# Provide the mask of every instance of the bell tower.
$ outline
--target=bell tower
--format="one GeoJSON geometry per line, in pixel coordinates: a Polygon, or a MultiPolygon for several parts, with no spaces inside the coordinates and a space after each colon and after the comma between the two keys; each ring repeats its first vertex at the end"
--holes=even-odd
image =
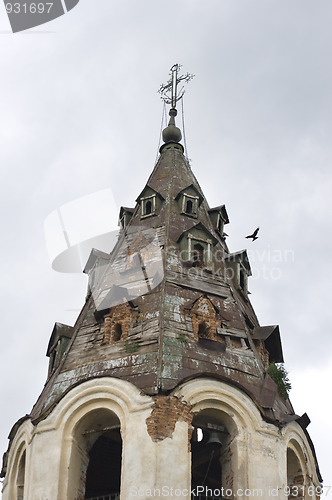
{"type": "Polygon", "coordinates": [[[230,253],[226,243],[224,228],[230,222],[225,206],[210,207],[185,157],[181,130],[176,126],[177,104],[185,92],[181,86],[193,77],[189,74],[181,76],[179,65],[173,65],[168,83],[160,87],[160,92],[170,108],[168,126],[164,129],[159,158],[144,188],[139,194],[134,208],[120,207],[120,232],[117,242],[110,255],[93,248],[84,270],[88,277],[88,295],[74,326],[55,323],[48,346],[49,370],[45,385],[31,412],[14,425],[9,436],[9,447],[3,458],[3,500],[129,500],[133,498],[229,499],[236,500],[245,497],[318,499],[321,479],[313,445],[306,428],[310,421],[307,415],[296,415],[286,393],[279,390],[269,368],[284,362],[278,325],[260,325],[249,298],[248,286],[251,270],[246,250],[230,253]]]}

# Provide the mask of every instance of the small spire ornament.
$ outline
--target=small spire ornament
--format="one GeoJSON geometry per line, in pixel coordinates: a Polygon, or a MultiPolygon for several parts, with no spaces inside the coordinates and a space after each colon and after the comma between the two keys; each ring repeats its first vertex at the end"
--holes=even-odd
{"type": "Polygon", "coordinates": [[[174,64],[170,70],[170,75],[171,77],[166,84],[161,85],[158,91],[165,103],[171,105],[171,108],[176,109],[176,104],[183,96],[185,92],[184,86],[182,86],[180,90],[178,87],[180,83],[187,83],[194,78],[193,74],[188,73],[185,75],[177,76],[181,66],[180,64],[174,64]]]}
{"type": "Polygon", "coordinates": [[[162,132],[163,141],[166,143],[179,143],[182,138],[181,130],[175,125],[175,118],[177,114],[176,103],[181,100],[185,92],[184,87],[179,88],[179,84],[183,83],[187,83],[195,76],[189,73],[179,76],[178,73],[181,67],[181,64],[174,64],[170,70],[170,75],[171,77],[167,83],[161,85],[158,91],[161,97],[166,104],[170,104],[171,106],[169,113],[170,119],[167,127],[162,132]]]}

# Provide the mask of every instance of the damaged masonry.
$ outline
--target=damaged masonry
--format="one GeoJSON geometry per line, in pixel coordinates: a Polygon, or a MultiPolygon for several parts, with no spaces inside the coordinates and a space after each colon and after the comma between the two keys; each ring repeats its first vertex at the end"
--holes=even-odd
{"type": "MultiPolygon", "coordinates": [[[[288,398],[282,398],[267,371],[271,363],[284,362],[278,325],[261,326],[249,300],[248,283],[252,272],[246,250],[230,253],[225,240],[224,226],[230,223],[225,205],[210,208],[184,154],[180,131],[175,122],[179,83],[178,64],[171,68],[171,81],[164,87],[172,92],[169,125],[164,129],[159,158],[134,208],[122,207],[120,211],[120,233],[117,243],[110,254],[93,249],[84,270],[89,279],[86,301],[73,327],[56,322],[48,345],[49,369],[46,384],[31,412],[16,423],[10,432],[8,449],[2,462],[3,500],[28,500],[38,498],[53,500],[85,500],[99,498],[128,500],[133,491],[151,491],[165,487],[182,492],[177,498],[191,498],[190,491],[227,491],[227,498],[238,499],[240,491],[263,491],[266,499],[272,488],[278,488],[280,498],[319,498],[321,479],[313,445],[307,430],[309,417],[296,415],[288,398]]],[[[200,498],[223,498],[203,493],[200,498]]]]}

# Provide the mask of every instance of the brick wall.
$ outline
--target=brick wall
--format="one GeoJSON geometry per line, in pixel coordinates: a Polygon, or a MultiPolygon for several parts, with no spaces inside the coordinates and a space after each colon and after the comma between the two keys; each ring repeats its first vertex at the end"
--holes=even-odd
{"type": "Polygon", "coordinates": [[[151,416],[147,418],[146,423],[148,432],[153,441],[156,442],[163,440],[168,437],[172,438],[172,435],[174,431],[176,422],[181,421],[187,422],[188,426],[188,442],[190,442],[192,431],[193,430],[191,424],[193,418],[193,414],[191,412],[191,406],[184,403],[174,396],[155,396],[153,397],[155,405],[153,410],[151,416]]]}
{"type": "Polygon", "coordinates": [[[106,344],[113,343],[118,340],[122,341],[126,340],[131,322],[131,309],[128,303],[126,303],[115,306],[108,315],[105,316],[104,321],[104,333],[103,340],[102,344],[106,344]],[[122,332],[121,339],[116,339],[118,325],[121,325],[122,332]]]}

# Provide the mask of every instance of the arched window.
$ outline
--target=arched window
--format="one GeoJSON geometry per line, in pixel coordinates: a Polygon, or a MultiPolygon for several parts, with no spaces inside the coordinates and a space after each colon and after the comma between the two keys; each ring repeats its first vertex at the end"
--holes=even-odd
{"type": "Polygon", "coordinates": [[[185,212],[188,214],[192,214],[193,212],[193,201],[189,199],[186,201],[185,212]]]}
{"type": "Polygon", "coordinates": [[[113,341],[114,340],[116,342],[120,340],[122,336],[123,331],[122,330],[122,325],[121,323],[117,323],[114,327],[113,341]]]}
{"type": "Polygon", "coordinates": [[[194,245],[193,254],[193,266],[196,267],[203,267],[204,263],[204,249],[202,245],[198,243],[194,245]]]}
{"type": "Polygon", "coordinates": [[[293,449],[289,448],[287,450],[287,482],[289,494],[288,497],[290,499],[295,497],[299,499],[304,499],[304,476],[299,459],[297,455],[293,449]]]}
{"type": "Polygon", "coordinates": [[[156,196],[154,193],[153,195],[142,197],[140,201],[141,201],[141,217],[146,217],[151,216],[156,214],[157,202],[156,196]]]}
{"type": "Polygon", "coordinates": [[[199,324],[198,333],[198,337],[201,338],[209,338],[209,325],[207,325],[207,323],[203,321],[199,324]]]}
{"type": "Polygon", "coordinates": [[[152,202],[149,200],[148,200],[145,205],[145,215],[148,215],[152,213],[152,202]]]}
{"type": "Polygon", "coordinates": [[[18,469],[16,481],[17,499],[18,500],[23,500],[24,496],[24,492],[25,474],[26,454],[25,450],[20,459],[18,469]]]}
{"type": "Polygon", "coordinates": [[[122,455],[122,440],[120,430],[120,422],[118,418],[112,411],[102,408],[92,411],[85,415],[77,425],[74,431],[69,474],[68,494],[67,499],[78,498],[87,500],[91,500],[97,497],[107,498],[114,500],[120,497],[121,471],[122,455]]]}
{"type": "Polygon", "coordinates": [[[182,213],[190,216],[196,218],[199,204],[199,197],[194,195],[194,194],[183,193],[181,199],[181,211],[182,213]]]}
{"type": "Polygon", "coordinates": [[[97,438],[89,453],[89,464],[87,470],[86,480],[85,499],[91,499],[96,497],[100,497],[104,498],[106,496],[113,499],[112,495],[117,495],[120,491],[121,464],[122,448],[121,437],[119,428],[107,431],[97,438]]]}
{"type": "Polygon", "coordinates": [[[233,451],[230,449],[232,440],[231,435],[232,430],[223,415],[223,412],[213,409],[209,409],[199,412],[194,418],[192,424],[194,428],[193,435],[191,440],[192,472],[191,484],[192,490],[197,490],[198,485],[213,490],[211,491],[225,489],[233,487],[233,479],[234,473],[232,465],[232,461],[233,451]]]}

